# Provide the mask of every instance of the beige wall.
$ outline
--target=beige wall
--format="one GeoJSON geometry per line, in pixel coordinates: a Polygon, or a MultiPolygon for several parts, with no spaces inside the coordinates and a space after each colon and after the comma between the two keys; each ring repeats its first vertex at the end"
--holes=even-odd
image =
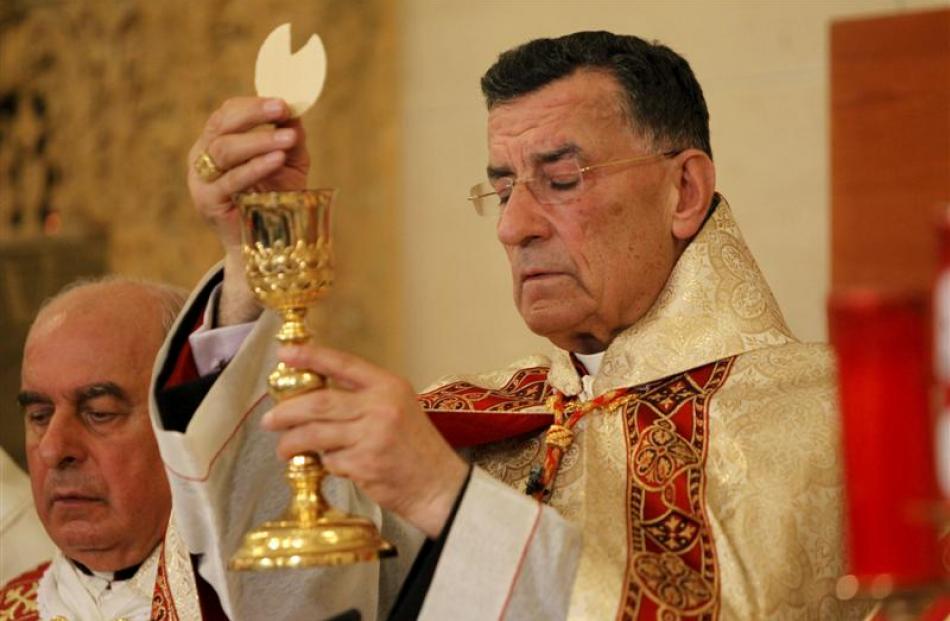
{"type": "Polygon", "coordinates": [[[829,283],[828,24],[835,18],[947,5],[947,0],[801,0],[797,2],[713,1],[645,2],[488,2],[407,0],[404,17],[405,91],[405,309],[406,371],[418,387],[446,372],[471,371],[503,365],[517,355],[543,350],[547,343],[526,331],[510,300],[510,283],[504,256],[493,236],[492,222],[477,220],[464,201],[468,187],[480,179],[485,163],[484,113],[477,79],[500,52],[527,39],[585,29],[606,29],[660,40],[687,57],[704,88],[711,115],[711,131],[720,189],[728,198],[793,330],[804,340],[825,339],[824,302],[829,283]]]}

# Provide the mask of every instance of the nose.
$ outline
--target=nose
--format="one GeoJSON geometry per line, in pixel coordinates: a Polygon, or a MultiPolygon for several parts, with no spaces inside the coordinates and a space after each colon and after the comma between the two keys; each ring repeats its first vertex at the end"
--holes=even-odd
{"type": "Polygon", "coordinates": [[[82,442],[82,426],[72,412],[56,411],[51,418],[39,441],[38,451],[45,465],[50,468],[62,468],[81,461],[85,456],[85,452],[82,442]]]}
{"type": "Polygon", "coordinates": [[[497,235],[500,242],[506,246],[525,246],[538,239],[545,239],[550,233],[550,223],[542,206],[536,199],[526,184],[519,184],[514,187],[507,201],[501,211],[497,225],[497,235]]]}

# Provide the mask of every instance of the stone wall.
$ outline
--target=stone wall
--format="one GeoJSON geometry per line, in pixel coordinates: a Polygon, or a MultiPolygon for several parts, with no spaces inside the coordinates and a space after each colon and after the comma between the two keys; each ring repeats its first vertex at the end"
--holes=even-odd
{"type": "MultiPolygon", "coordinates": [[[[189,287],[219,258],[219,244],[192,210],[184,181],[187,151],[210,113],[228,96],[253,93],[253,70],[257,48],[271,29],[284,22],[293,23],[295,46],[304,42],[311,31],[319,33],[327,49],[329,69],[323,97],[304,119],[314,164],[310,181],[314,187],[339,187],[334,226],[338,268],[336,292],[321,305],[325,331],[320,338],[392,367],[401,362],[401,345],[396,331],[400,323],[400,218],[398,51],[395,8],[389,0],[325,0],[312,2],[216,0],[81,0],[43,1],[6,0],[0,7],[0,244],[22,244],[53,235],[107,245],[105,254],[111,271],[158,279],[189,287]]],[[[10,442],[9,420],[19,418],[12,404],[16,386],[0,385],[0,411],[4,446],[10,442]]],[[[38,281],[21,285],[7,278],[0,282],[0,297],[11,287],[32,287],[30,299],[40,299],[53,291],[36,292],[38,281]]],[[[19,360],[3,359],[5,369],[19,360]]]]}

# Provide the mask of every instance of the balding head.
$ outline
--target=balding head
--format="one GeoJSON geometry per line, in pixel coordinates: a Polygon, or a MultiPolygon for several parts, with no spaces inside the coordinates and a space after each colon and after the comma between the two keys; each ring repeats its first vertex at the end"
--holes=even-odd
{"type": "Polygon", "coordinates": [[[54,296],[46,300],[41,306],[31,328],[31,332],[48,315],[64,310],[76,313],[87,311],[97,313],[114,309],[146,324],[158,326],[163,336],[172,326],[187,297],[187,290],[162,283],[113,275],[98,278],[78,280],[66,286],[54,296]]]}
{"type": "Polygon", "coordinates": [[[96,570],[114,571],[143,561],[162,538],[170,510],[170,494],[148,415],[148,388],[152,364],[183,295],[163,285],[116,278],[71,286],[43,306],[29,332],[24,353],[19,401],[25,417],[27,454],[35,502],[40,516],[51,537],[67,556],[96,570]]]}

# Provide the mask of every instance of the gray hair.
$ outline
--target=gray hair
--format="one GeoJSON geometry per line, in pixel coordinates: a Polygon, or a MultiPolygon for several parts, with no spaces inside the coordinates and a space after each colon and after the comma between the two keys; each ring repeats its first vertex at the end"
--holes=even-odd
{"type": "Polygon", "coordinates": [[[168,333],[174,324],[188,297],[188,291],[180,287],[152,280],[115,274],[110,274],[102,276],[80,278],[67,284],[57,293],[43,301],[37,312],[36,317],[46,308],[69,293],[82,289],[107,285],[129,285],[143,290],[155,298],[159,306],[161,327],[164,334],[168,333]]]}

